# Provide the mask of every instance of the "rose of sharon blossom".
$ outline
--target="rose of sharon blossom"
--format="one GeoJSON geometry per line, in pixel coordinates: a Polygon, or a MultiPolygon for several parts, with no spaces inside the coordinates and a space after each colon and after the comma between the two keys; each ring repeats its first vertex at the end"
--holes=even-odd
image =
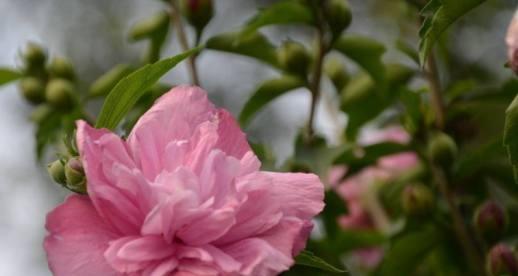
{"type": "MultiPolygon", "coordinates": [[[[397,177],[406,171],[415,167],[418,163],[417,155],[413,152],[405,152],[386,156],[379,159],[375,165],[366,168],[340,182],[339,180],[343,177],[347,170],[347,167],[334,167],[330,172],[329,179],[330,183],[336,190],[339,195],[345,200],[348,210],[348,214],[338,218],[339,225],[344,229],[362,230],[365,229],[376,229],[376,225],[370,212],[365,203],[367,197],[376,191],[371,187],[379,182],[388,181],[397,177]]],[[[410,138],[404,130],[398,127],[391,127],[378,132],[373,132],[360,139],[361,145],[368,145],[383,142],[391,142],[404,144],[409,142],[410,138]]],[[[366,267],[375,267],[379,262],[383,255],[383,251],[377,247],[370,247],[357,250],[355,254],[361,264],[366,267]]]]}
{"type": "Polygon", "coordinates": [[[508,63],[511,68],[514,72],[518,74],[518,10],[516,11],[508,27],[506,38],[506,42],[508,49],[507,48],[508,63]]]}
{"type": "Polygon", "coordinates": [[[105,129],[94,129],[81,120],[77,124],[77,142],[88,183],[88,196],[71,195],[47,216],[46,227],[49,233],[44,242],[50,269],[57,276],[172,275],[178,276],[243,275],[257,276],[275,275],[294,264],[293,258],[304,246],[312,227],[311,219],[323,209],[323,186],[316,175],[300,173],[279,173],[259,171],[260,162],[251,150],[244,135],[228,111],[215,108],[209,101],[204,91],[196,87],[180,86],[163,95],[148,112],[141,117],[126,141],[105,129]]]}

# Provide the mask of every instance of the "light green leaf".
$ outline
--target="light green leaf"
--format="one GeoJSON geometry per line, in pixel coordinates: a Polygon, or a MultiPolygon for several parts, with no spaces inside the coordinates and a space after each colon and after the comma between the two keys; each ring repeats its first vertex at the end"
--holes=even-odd
{"type": "Polygon", "coordinates": [[[103,128],[114,129],[127,113],[144,93],[160,79],[165,74],[181,61],[198,52],[201,48],[197,47],[178,55],[165,59],[159,61],[153,64],[149,64],[144,66],[120,80],[115,87],[111,90],[104,103],[96,124],[96,128],[103,128]]]}
{"type": "Polygon", "coordinates": [[[512,102],[506,111],[506,117],[505,121],[503,142],[506,147],[510,161],[513,167],[515,174],[515,180],[518,184],[518,94],[512,102]]]}
{"type": "Polygon", "coordinates": [[[335,267],[327,263],[327,262],[320,258],[316,256],[311,252],[306,250],[303,250],[295,259],[297,265],[301,265],[320,269],[326,271],[334,273],[346,273],[346,271],[335,267]]]}
{"type": "Polygon", "coordinates": [[[382,57],[386,50],[384,45],[377,41],[367,37],[359,36],[343,36],[334,44],[334,48],[354,61],[366,71],[377,82],[383,82],[385,75],[384,67],[382,61],[382,57]]]}
{"type": "Polygon", "coordinates": [[[244,38],[242,36],[238,31],[234,33],[226,33],[218,35],[209,39],[206,44],[206,48],[243,55],[254,58],[278,68],[279,66],[276,50],[275,48],[266,37],[259,33],[255,33],[248,35],[244,38]]]}
{"type": "Polygon", "coordinates": [[[23,75],[19,72],[8,68],[0,68],[0,86],[8,83],[15,80],[19,79],[23,75]]]}
{"type": "Polygon", "coordinates": [[[453,23],[461,17],[485,1],[486,0],[431,0],[420,13],[426,16],[419,32],[421,39],[419,49],[420,49],[419,56],[421,64],[423,65],[426,58],[435,43],[446,29],[453,23]]]}
{"type": "Polygon", "coordinates": [[[271,101],[276,98],[292,90],[304,86],[304,81],[297,77],[288,75],[286,75],[276,79],[268,80],[261,84],[255,91],[245,105],[239,116],[239,120],[242,126],[246,125],[257,111],[258,111],[271,101]]]}
{"type": "Polygon", "coordinates": [[[311,9],[300,1],[294,0],[288,0],[286,1],[282,1],[271,5],[261,10],[248,22],[243,31],[243,35],[247,35],[253,33],[260,28],[264,26],[278,24],[314,24],[314,18],[311,9]]]}

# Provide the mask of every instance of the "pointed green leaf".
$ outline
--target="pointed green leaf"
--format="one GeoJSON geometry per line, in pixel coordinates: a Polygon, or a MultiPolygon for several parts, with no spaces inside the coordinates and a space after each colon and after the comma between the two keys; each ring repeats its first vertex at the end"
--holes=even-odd
{"type": "Polygon", "coordinates": [[[104,103],[98,118],[96,125],[97,128],[105,128],[114,129],[141,96],[165,74],[181,61],[198,52],[201,48],[197,47],[178,55],[150,64],[144,66],[120,80],[115,87],[111,90],[104,103]]]}
{"type": "Polygon", "coordinates": [[[15,80],[20,78],[23,75],[19,72],[8,68],[0,68],[0,86],[8,83],[15,80]]]}
{"type": "MultiPolygon", "coordinates": [[[[506,111],[506,116],[504,130],[504,135],[503,142],[506,147],[510,161],[513,167],[515,172],[515,176],[518,176],[518,94],[512,102],[506,111]]],[[[515,178],[515,180],[518,184],[518,178],[515,178]]]]}
{"type": "Polygon", "coordinates": [[[361,36],[343,36],[334,44],[334,48],[354,61],[367,72],[377,82],[383,82],[385,75],[384,67],[382,61],[382,57],[386,50],[384,45],[373,39],[361,36]]]}
{"type": "Polygon", "coordinates": [[[243,55],[254,58],[273,66],[274,67],[279,67],[276,50],[275,48],[266,37],[259,33],[255,33],[248,35],[244,38],[242,36],[238,31],[234,33],[226,33],[215,36],[209,39],[206,44],[207,49],[217,50],[237,54],[243,55]]]}
{"type": "Polygon", "coordinates": [[[424,64],[425,59],[435,43],[446,29],[453,23],[461,17],[485,1],[486,0],[432,0],[422,9],[421,13],[427,16],[424,21],[419,32],[421,39],[419,49],[419,57],[421,64],[424,64]]]}
{"type": "Polygon", "coordinates": [[[295,259],[297,265],[301,265],[320,269],[321,270],[330,272],[335,273],[346,273],[346,271],[333,266],[327,263],[327,262],[320,258],[316,256],[311,252],[306,250],[303,250],[295,259]]]}
{"type": "Polygon", "coordinates": [[[278,24],[314,24],[314,18],[311,9],[300,1],[294,0],[287,0],[278,2],[260,10],[247,24],[243,30],[243,34],[247,35],[252,33],[264,26],[278,24]]]}
{"type": "Polygon", "coordinates": [[[276,79],[268,80],[261,84],[255,91],[245,105],[239,116],[239,120],[242,126],[248,124],[253,115],[271,101],[276,98],[292,90],[303,86],[304,82],[299,78],[294,76],[286,75],[276,79]]]}

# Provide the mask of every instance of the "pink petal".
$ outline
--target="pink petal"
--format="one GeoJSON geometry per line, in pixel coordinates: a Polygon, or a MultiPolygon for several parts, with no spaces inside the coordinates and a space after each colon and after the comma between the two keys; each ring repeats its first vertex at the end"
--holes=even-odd
{"type": "Polygon", "coordinates": [[[44,242],[44,247],[47,254],[50,270],[57,276],[66,276],[73,275],[82,276],[99,275],[114,276],[121,275],[112,269],[107,263],[104,258],[103,253],[108,246],[108,242],[115,237],[114,230],[109,226],[100,218],[88,197],[76,195],[72,195],[67,198],[65,202],[56,208],[47,215],[46,228],[49,232],[44,242]]]}

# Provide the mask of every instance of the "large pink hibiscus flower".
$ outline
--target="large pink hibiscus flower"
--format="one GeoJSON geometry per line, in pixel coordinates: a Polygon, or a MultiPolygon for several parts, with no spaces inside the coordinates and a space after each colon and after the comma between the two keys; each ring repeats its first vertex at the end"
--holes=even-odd
{"type": "Polygon", "coordinates": [[[88,196],[72,195],[61,205],[48,214],[46,226],[49,233],[44,242],[50,268],[54,274],[70,276],[151,275],[201,276],[208,275],[275,275],[294,264],[293,258],[304,246],[312,226],[311,219],[323,209],[323,186],[316,175],[299,173],[279,173],[259,171],[260,163],[250,148],[244,135],[228,111],[215,108],[209,101],[204,91],[196,87],[181,86],[173,89],[158,100],[155,104],[138,122],[126,141],[105,129],[94,129],[81,120],[77,124],[77,142],[88,183],[88,196]]]}

